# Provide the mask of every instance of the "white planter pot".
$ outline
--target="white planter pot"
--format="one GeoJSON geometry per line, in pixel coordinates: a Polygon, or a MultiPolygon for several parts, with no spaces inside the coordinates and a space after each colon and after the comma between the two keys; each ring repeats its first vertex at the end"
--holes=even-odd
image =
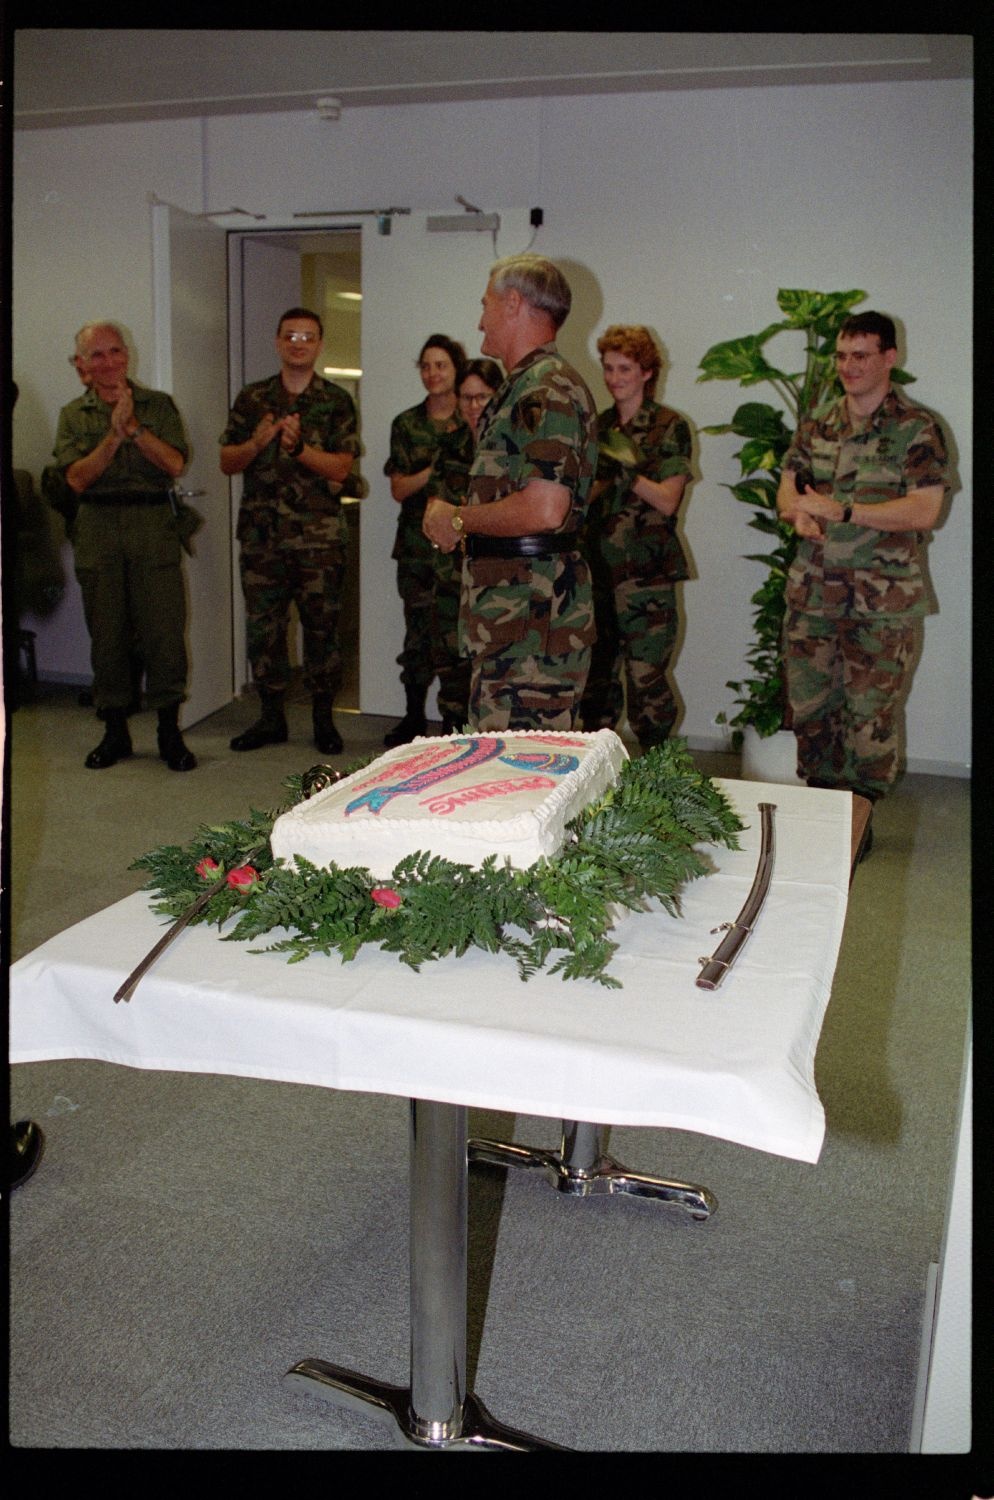
{"type": "Polygon", "coordinates": [[[741,775],[742,779],[781,784],[800,784],[797,775],[797,745],[795,735],[790,730],[780,730],[771,736],[761,737],[752,725],[746,725],[743,732],[741,775]]]}

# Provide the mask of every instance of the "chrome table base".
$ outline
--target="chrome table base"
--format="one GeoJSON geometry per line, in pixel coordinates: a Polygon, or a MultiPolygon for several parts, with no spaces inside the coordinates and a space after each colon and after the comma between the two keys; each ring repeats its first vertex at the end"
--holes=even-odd
{"type": "Polygon", "coordinates": [[[504,1167],[519,1166],[543,1171],[558,1191],[573,1196],[583,1197],[606,1194],[625,1194],[662,1201],[685,1211],[695,1220],[704,1221],[717,1209],[717,1200],[707,1188],[633,1172],[603,1152],[605,1127],[586,1122],[564,1121],[561,1148],[557,1151],[483,1139],[470,1139],[468,1147],[469,1163],[504,1167]]]}
{"type": "Polygon", "coordinates": [[[497,1451],[525,1452],[556,1449],[557,1445],[540,1440],[495,1421],[480,1401],[471,1393],[466,1394],[456,1421],[427,1421],[416,1417],[411,1407],[411,1389],[386,1384],[316,1359],[307,1359],[292,1367],[283,1379],[343,1409],[378,1420],[386,1431],[387,1440],[391,1446],[412,1450],[497,1451]]]}
{"type": "Polygon", "coordinates": [[[420,1450],[539,1451],[559,1446],[498,1423],[465,1387],[467,1268],[467,1114],[466,1107],[413,1099],[411,1103],[410,1232],[410,1388],[391,1385],[313,1358],[295,1364],[283,1379],[355,1414],[368,1415],[387,1427],[392,1445],[420,1450]]]}

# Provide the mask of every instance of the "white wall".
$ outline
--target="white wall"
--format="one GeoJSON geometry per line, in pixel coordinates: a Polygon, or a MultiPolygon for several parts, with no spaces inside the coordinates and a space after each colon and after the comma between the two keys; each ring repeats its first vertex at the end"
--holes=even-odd
{"type": "MultiPolygon", "coordinates": [[[[19,133],[15,139],[14,370],[22,391],[15,427],[15,461],[37,471],[46,458],[59,406],[75,393],[66,357],[71,333],[86,317],[117,314],[131,329],[150,366],[151,305],[147,191],[195,210],[237,205],[286,225],[293,211],[392,206],[453,213],[458,192],[489,212],[537,204],[546,216],[533,248],[564,263],[578,297],[560,343],[606,405],[596,359],[595,336],[610,321],[645,321],[661,335],[670,364],[661,395],[699,425],[726,420],[743,396],[733,384],[695,384],[699,358],[712,343],[775,322],[777,287],[865,288],[868,306],[891,312],[908,331],[902,358],[918,377],[912,394],[941,414],[960,460],[951,511],[930,548],[930,569],[940,611],[927,622],[924,654],[908,706],[908,755],[913,769],[964,769],[969,763],[970,732],[972,87],[966,81],[681,92],[347,109],[337,124],[299,113],[19,133]]],[[[739,675],[749,638],[750,596],[764,572],[740,556],[763,545],[721,486],[735,479],[734,439],[701,437],[698,482],[686,505],[685,534],[698,576],[684,587],[686,633],[675,674],[686,709],[680,729],[698,743],[715,742],[714,714],[731,703],[724,681],[739,675]]],[[[381,451],[385,387],[396,379],[364,338],[366,449],[381,451]]],[[[424,307],[413,297],[393,321],[390,371],[412,359],[427,331],[424,307]]],[[[364,535],[382,535],[369,510],[393,507],[380,464],[366,462],[372,492],[364,504],[364,535]]],[[[457,278],[449,323],[454,334],[475,326],[476,298],[457,278]]],[[[402,702],[390,672],[362,703],[368,711],[393,712],[402,702]]],[[[365,629],[363,656],[393,662],[400,640],[372,639],[365,629]]],[[[383,555],[380,598],[393,595],[393,565],[383,555]]],[[[395,242],[399,280],[406,232],[377,245],[385,257],[395,242]]],[[[524,249],[524,242],[502,230],[498,254],[524,249]]],[[[43,671],[56,665],[46,636],[38,641],[43,671]]],[[[382,679],[364,663],[364,684],[382,679]]],[[[415,381],[403,405],[421,394],[415,381]]],[[[794,369],[801,356],[782,351],[794,369]]]]}
{"type": "MultiPolygon", "coordinates": [[[[154,386],[152,252],[150,192],[195,211],[200,209],[200,122],[174,121],[151,127],[123,125],[18,133],[14,173],[13,370],[20,394],[14,417],[14,463],[38,476],[51,457],[59,409],[83,391],[68,361],[75,331],[86,321],[106,317],[121,323],[132,344],[131,375],[154,386]]],[[[54,617],[24,623],[37,631],[36,649],[40,674],[90,680],[89,643],[69,548],[63,549],[68,593],[54,617]]]]}

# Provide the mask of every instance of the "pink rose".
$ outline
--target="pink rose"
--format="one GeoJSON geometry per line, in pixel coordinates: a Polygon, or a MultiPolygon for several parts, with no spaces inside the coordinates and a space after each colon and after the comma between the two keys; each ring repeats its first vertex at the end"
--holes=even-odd
{"type": "Polygon", "coordinates": [[[234,890],[246,891],[259,880],[258,873],[250,864],[230,870],[227,875],[227,882],[234,890]]]}
{"type": "Polygon", "coordinates": [[[395,889],[384,887],[373,888],[370,894],[373,901],[384,908],[397,909],[402,903],[402,898],[395,889]]]}
{"type": "Polygon", "coordinates": [[[205,857],[195,867],[197,875],[203,879],[208,880],[215,878],[220,870],[220,866],[216,861],[209,857],[205,857]]]}

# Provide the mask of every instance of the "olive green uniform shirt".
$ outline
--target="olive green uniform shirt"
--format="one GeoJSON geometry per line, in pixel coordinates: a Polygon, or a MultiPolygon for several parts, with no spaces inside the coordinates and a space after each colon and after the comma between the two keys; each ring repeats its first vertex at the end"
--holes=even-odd
{"type": "MultiPolygon", "coordinates": [[[[96,448],[110,430],[112,405],[100,399],[91,388],[60,411],[54,454],[56,466],[63,471],[96,448]]],[[[81,499],[106,493],[145,493],[171,490],[173,482],[169,475],[143,455],[135,442],[123,442],[105,471],[83,492],[81,499]]],[[[129,380],[136,421],[149,427],[155,436],[179,451],[186,461],[189,452],[181,417],[170,395],[149,389],[129,380]]]]}

